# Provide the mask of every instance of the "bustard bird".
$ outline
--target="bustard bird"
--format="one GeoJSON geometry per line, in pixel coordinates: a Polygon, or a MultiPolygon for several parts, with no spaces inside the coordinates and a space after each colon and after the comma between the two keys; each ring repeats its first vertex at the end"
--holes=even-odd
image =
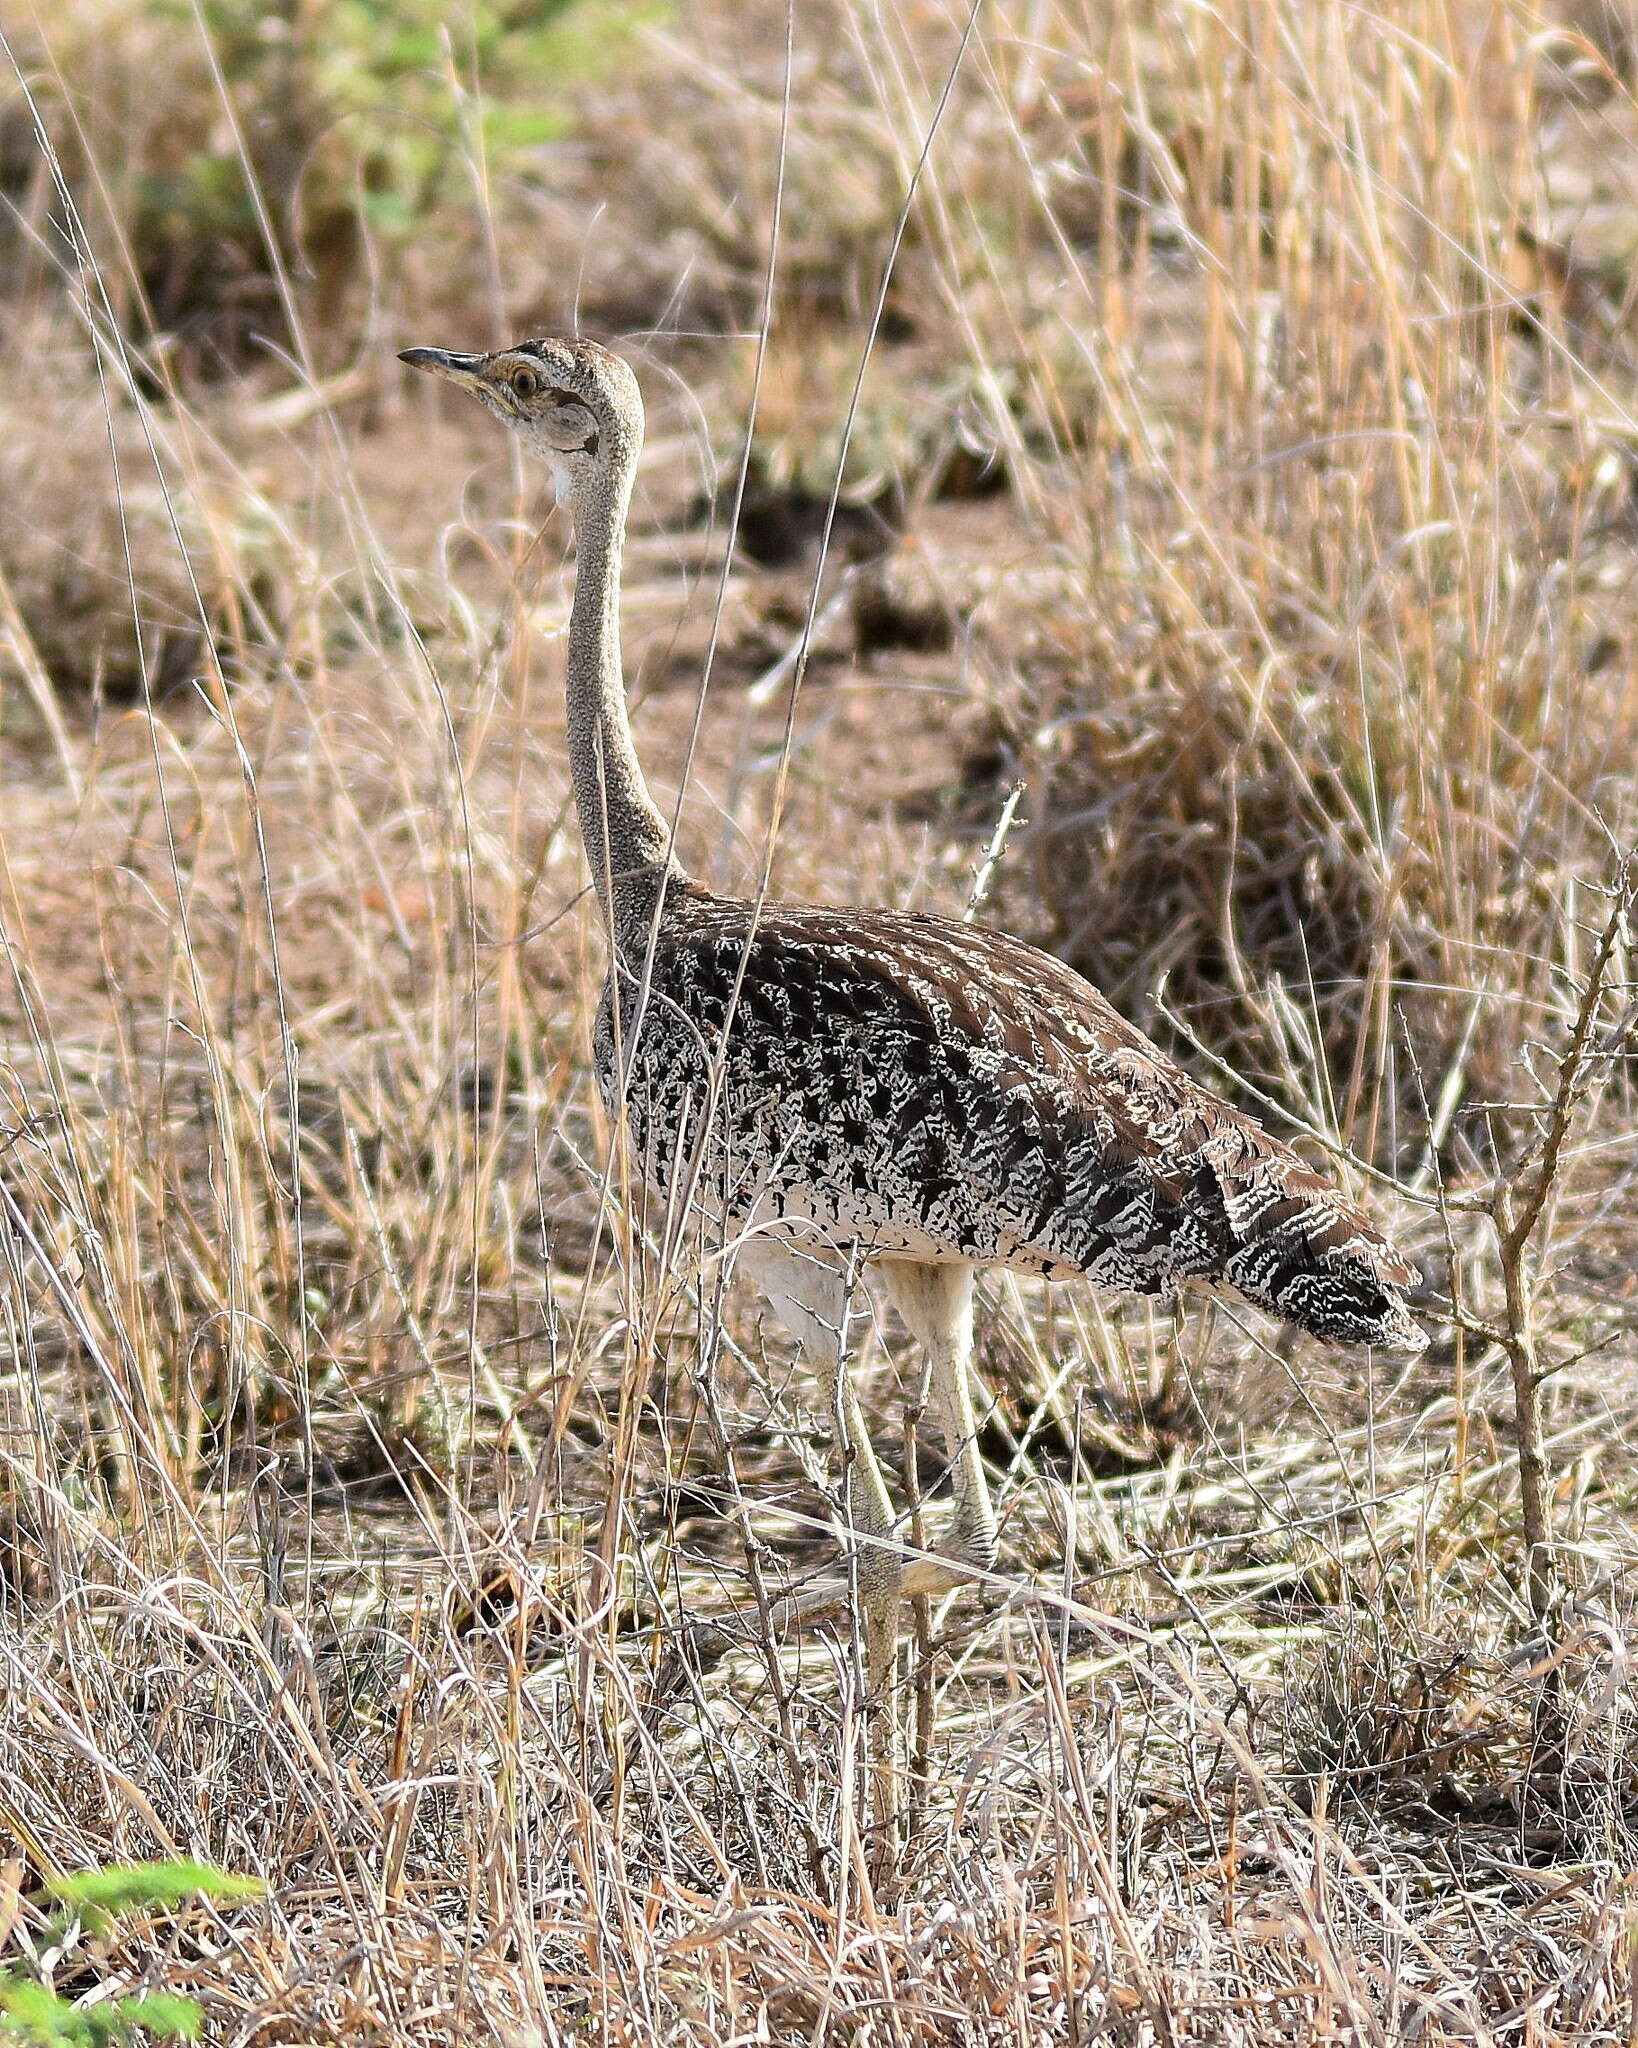
{"type": "MultiPolygon", "coordinates": [[[[940,1591],[995,1563],[997,1532],[976,1437],[971,1369],[973,1272],[994,1265],[1154,1296],[1189,1278],[1231,1287],[1252,1303],[1323,1338],[1417,1350],[1427,1342],[1401,1298],[1410,1271],[1354,1203],[1259,1124],[1204,1090],[1060,960],[1002,933],[923,914],[726,899],[687,877],[641,772],[627,719],[618,631],[621,545],[644,426],[637,379],[623,359],[584,339],[532,339],[488,355],[415,347],[401,359],[459,384],[544,458],[573,517],[578,559],[567,650],[568,747],[579,822],[612,957],[595,1033],[600,1087],[623,1114],[644,1174],[669,1197],[711,1214],[814,1366],[838,1435],[871,1688],[890,1675],[904,1594],[940,1591]],[[871,1264],[927,1359],[955,1497],[948,1548],[905,1564],[893,1507],[845,1362],[850,1295],[862,1266],[871,1264]]],[[[842,1605],[849,1582],[835,1579],[788,1604],[796,1617],[842,1605]]]]}

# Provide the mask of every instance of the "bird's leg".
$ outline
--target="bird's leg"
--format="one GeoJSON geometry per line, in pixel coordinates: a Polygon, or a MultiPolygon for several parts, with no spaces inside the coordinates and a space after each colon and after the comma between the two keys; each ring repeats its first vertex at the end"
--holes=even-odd
{"type": "Polygon", "coordinates": [[[851,1566],[863,1612],[866,1695],[865,1751],[875,1838],[871,1862],[876,1879],[889,1878],[898,1860],[900,1831],[897,1765],[897,1719],[893,1691],[902,1608],[904,1570],[895,1532],[895,1513],[840,1346],[828,1372],[821,1356],[819,1375],[827,1407],[833,1418],[837,1453],[845,1467],[844,1496],[850,1535],[855,1541],[851,1566]]]}
{"type": "Polygon", "coordinates": [[[930,1384],[949,1463],[954,1502],[950,1539],[943,1548],[948,1564],[935,1557],[911,1562],[903,1576],[905,1594],[940,1594],[994,1568],[998,1547],[997,1529],[978,1445],[971,1376],[972,1328],[972,1268],[960,1263],[883,1261],[879,1269],[890,1296],[906,1326],[928,1353],[930,1384]]]}
{"type": "Polygon", "coordinates": [[[829,1578],[775,1605],[775,1625],[799,1627],[820,1616],[852,1612],[855,1596],[863,1612],[866,1691],[881,1721],[873,1740],[873,1807],[884,1841],[891,1841],[894,1816],[892,1720],[887,1708],[897,1651],[903,1575],[895,1512],[846,1363],[846,1333],[853,1278],[846,1264],[833,1253],[771,1244],[754,1236],[739,1254],[740,1264],[762,1289],[814,1367],[843,1470],[843,1498],[852,1577],[829,1578]]]}
{"type": "MultiPolygon", "coordinates": [[[[754,1236],[739,1254],[740,1265],[761,1288],[815,1371],[842,1472],[844,1509],[850,1550],[855,1554],[859,1604],[865,1609],[867,1670],[872,1695],[879,1694],[890,1676],[896,1642],[902,1568],[894,1507],[870,1438],[869,1428],[846,1365],[847,1326],[853,1278],[841,1258],[825,1249],[794,1248],[754,1236]]],[[[779,1604],[775,1611],[782,1621],[800,1621],[848,1609],[854,1601],[851,1580],[827,1580],[779,1604]]]]}
{"type": "Polygon", "coordinates": [[[898,1640],[903,1570],[895,1528],[895,1510],[871,1442],[862,1408],[839,1347],[833,1353],[818,1352],[815,1359],[821,1393],[832,1421],[836,1453],[844,1469],[844,1497],[848,1533],[856,1554],[854,1566],[859,1600],[864,1611],[867,1688],[872,1701],[880,1701],[890,1690],[898,1640]]]}

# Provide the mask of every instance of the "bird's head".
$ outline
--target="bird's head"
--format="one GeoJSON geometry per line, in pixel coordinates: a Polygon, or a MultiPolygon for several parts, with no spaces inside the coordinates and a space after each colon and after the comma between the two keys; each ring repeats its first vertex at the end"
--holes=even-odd
{"type": "Polygon", "coordinates": [[[642,441],[643,411],[637,379],[625,360],[596,343],[580,338],[529,339],[490,354],[465,354],[428,346],[401,351],[402,362],[434,372],[468,391],[548,462],[559,498],[577,508],[589,495],[607,491],[612,483],[628,479],[642,441]]]}

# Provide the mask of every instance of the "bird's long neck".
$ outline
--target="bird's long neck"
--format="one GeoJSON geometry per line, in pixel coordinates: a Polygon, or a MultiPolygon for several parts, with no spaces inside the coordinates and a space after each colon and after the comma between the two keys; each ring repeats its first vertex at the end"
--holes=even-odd
{"type": "Polygon", "coordinates": [[[577,559],[567,654],[567,739],[575,799],[589,866],[605,925],[619,937],[646,922],[656,887],[678,869],[670,854],[670,828],[647,788],[633,743],[624,690],[619,615],[621,553],[635,464],[635,450],[629,462],[606,478],[606,491],[584,490],[574,507],[577,559]]]}

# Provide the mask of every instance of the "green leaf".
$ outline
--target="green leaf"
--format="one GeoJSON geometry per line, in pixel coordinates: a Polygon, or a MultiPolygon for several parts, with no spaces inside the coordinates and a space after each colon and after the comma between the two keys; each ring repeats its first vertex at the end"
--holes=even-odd
{"type": "Polygon", "coordinates": [[[230,1874],[200,1862],[182,1860],[93,1868],[54,1881],[49,1888],[62,1904],[94,1924],[103,1924],[110,1916],[133,1909],[173,1907],[191,1898],[242,1899],[261,1895],[267,1887],[258,1879],[230,1874]]]}
{"type": "Polygon", "coordinates": [[[155,1993],[118,2000],[116,2010],[122,2022],[141,2027],[151,2033],[165,2037],[197,2040],[203,2019],[201,2009],[193,2000],[172,1994],[155,1993]]]}
{"type": "Polygon", "coordinates": [[[81,2018],[67,2002],[43,1986],[13,1979],[0,1981],[0,2011],[5,2017],[4,2033],[13,2039],[42,2044],[61,2042],[78,2044],[86,2038],[81,2018]]]}
{"type": "Polygon", "coordinates": [[[132,2041],[138,2030],[162,2039],[197,2040],[204,2016],[195,2001],[171,1994],[160,1993],[124,1998],[88,2007],[76,2006],[44,1986],[5,1975],[0,1982],[0,2036],[42,2048],[63,2044],[70,2048],[119,2048],[132,2041]]]}

